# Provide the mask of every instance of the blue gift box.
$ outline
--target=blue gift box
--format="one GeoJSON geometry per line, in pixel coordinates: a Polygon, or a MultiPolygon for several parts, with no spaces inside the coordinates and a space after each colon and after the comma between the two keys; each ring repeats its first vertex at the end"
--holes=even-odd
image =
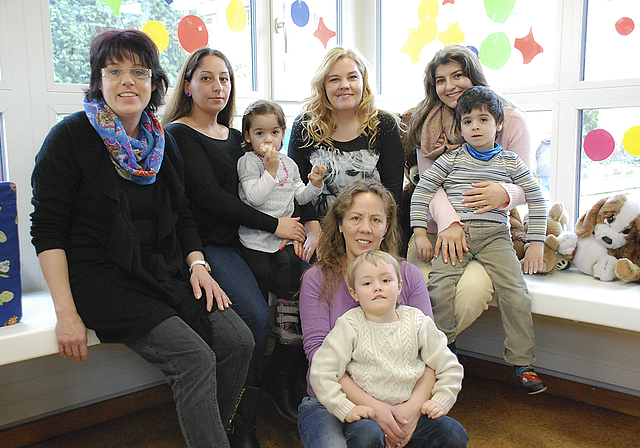
{"type": "Polygon", "coordinates": [[[11,182],[0,182],[0,326],[10,325],[19,322],[22,317],[22,308],[21,299],[22,293],[20,267],[20,259],[18,233],[18,222],[16,202],[16,185],[11,182]]]}

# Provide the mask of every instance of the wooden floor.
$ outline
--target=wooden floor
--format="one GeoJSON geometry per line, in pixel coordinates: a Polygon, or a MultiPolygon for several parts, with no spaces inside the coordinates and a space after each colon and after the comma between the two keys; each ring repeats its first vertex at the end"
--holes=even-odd
{"type": "MultiPolygon", "coordinates": [[[[513,380],[507,379],[508,367],[490,363],[483,368],[490,367],[496,379],[485,378],[475,362],[462,360],[467,372],[458,401],[449,414],[463,424],[470,438],[469,448],[531,447],[536,448],[640,448],[640,418],[547,393],[529,397],[513,380]]],[[[176,448],[185,446],[167,388],[159,388],[154,398],[146,397],[149,404],[156,400],[160,403],[133,413],[31,445],[21,445],[16,431],[0,433],[0,447],[57,448],[77,447],[90,448],[176,448]]],[[[262,448],[302,448],[296,426],[280,417],[270,401],[265,397],[260,404],[258,435],[262,448]]],[[[24,429],[32,433],[36,431],[46,434],[46,427],[64,425],[70,421],[96,418],[96,408],[92,411],[79,410],[75,413],[47,419],[24,429]]],[[[625,402],[629,409],[640,413],[640,401],[633,397],[612,393],[611,402],[625,402]]],[[[564,387],[563,383],[548,377],[550,390],[556,385],[564,387]]],[[[125,408],[126,403],[121,401],[111,405],[115,410],[125,408]]],[[[578,387],[576,393],[587,390],[578,387]]]]}

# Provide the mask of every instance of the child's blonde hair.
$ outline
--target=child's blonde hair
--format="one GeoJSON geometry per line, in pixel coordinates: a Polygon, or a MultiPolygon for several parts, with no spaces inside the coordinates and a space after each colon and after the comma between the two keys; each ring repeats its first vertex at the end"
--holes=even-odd
{"type": "Polygon", "coordinates": [[[349,288],[355,290],[355,275],[358,268],[361,267],[363,263],[368,262],[377,267],[380,262],[383,262],[393,266],[399,283],[401,280],[401,273],[399,264],[396,258],[392,254],[379,250],[372,250],[359,255],[347,268],[347,280],[349,288]]]}

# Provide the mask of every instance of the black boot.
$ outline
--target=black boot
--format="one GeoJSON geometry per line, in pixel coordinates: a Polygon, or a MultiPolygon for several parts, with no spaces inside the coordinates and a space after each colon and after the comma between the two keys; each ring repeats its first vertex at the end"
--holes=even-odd
{"type": "Polygon", "coordinates": [[[302,347],[298,345],[287,345],[276,342],[269,366],[262,376],[262,384],[264,389],[273,400],[279,414],[287,420],[296,423],[298,418],[298,405],[300,404],[302,393],[297,393],[303,388],[307,362],[302,347]]]}
{"type": "Polygon", "coordinates": [[[228,430],[228,437],[231,448],[260,448],[256,433],[256,421],[258,409],[258,404],[261,393],[261,389],[254,387],[246,386],[228,430]]]}

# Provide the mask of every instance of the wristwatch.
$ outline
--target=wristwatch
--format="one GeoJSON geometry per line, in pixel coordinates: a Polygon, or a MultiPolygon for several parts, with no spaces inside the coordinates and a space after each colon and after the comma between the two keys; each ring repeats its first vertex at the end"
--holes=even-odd
{"type": "Polygon", "coordinates": [[[211,272],[211,268],[208,262],[204,260],[196,260],[192,262],[189,268],[189,272],[191,273],[194,266],[199,265],[203,265],[208,272],[211,272]]]}

